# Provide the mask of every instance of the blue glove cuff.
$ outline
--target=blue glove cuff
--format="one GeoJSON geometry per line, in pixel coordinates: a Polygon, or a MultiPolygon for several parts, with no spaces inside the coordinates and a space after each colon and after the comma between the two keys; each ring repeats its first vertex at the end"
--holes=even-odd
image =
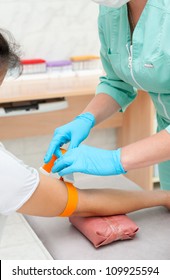
{"type": "Polygon", "coordinates": [[[81,114],[76,117],[75,119],[80,118],[82,118],[91,122],[91,128],[93,128],[96,123],[96,120],[93,114],[89,112],[87,112],[82,114],[81,114]]]}
{"type": "Polygon", "coordinates": [[[126,171],[125,171],[122,165],[121,160],[121,148],[118,149],[113,151],[113,155],[115,163],[116,162],[120,164],[116,166],[116,173],[117,175],[121,174],[125,174],[128,172],[126,171]]]}

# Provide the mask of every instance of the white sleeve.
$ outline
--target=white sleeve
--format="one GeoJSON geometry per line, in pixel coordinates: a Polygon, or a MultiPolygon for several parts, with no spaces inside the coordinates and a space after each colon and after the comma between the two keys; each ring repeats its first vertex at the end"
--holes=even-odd
{"type": "Polygon", "coordinates": [[[17,210],[29,199],[36,189],[39,183],[39,174],[36,169],[30,167],[26,165],[20,160],[13,155],[5,149],[3,145],[0,142],[0,214],[8,215],[17,210]]]}

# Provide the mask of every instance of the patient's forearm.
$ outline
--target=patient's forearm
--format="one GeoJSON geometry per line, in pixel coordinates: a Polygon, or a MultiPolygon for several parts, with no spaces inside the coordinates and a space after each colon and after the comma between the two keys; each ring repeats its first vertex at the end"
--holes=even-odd
{"type": "Polygon", "coordinates": [[[161,206],[170,207],[170,192],[163,191],[157,190],[159,191],[131,191],[111,189],[90,189],[88,190],[82,190],[80,196],[80,207],[76,213],[73,214],[76,216],[104,216],[111,215],[124,214],[138,210],[152,207],[157,206],[161,206]],[[169,203],[168,201],[169,198],[169,203]]]}
{"type": "MultiPolygon", "coordinates": [[[[78,216],[100,216],[122,214],[128,213],[137,210],[144,208],[147,208],[155,206],[166,206],[168,198],[170,199],[169,192],[161,191],[125,191],[110,189],[90,189],[82,190],[78,189],[78,201],[77,208],[73,215],[78,216]]],[[[40,175],[40,182],[38,187],[34,193],[31,197],[18,211],[19,212],[25,214],[37,216],[41,216],[52,217],[59,216],[63,211],[67,203],[67,189],[64,182],[48,177],[44,175],[40,175]]]]}

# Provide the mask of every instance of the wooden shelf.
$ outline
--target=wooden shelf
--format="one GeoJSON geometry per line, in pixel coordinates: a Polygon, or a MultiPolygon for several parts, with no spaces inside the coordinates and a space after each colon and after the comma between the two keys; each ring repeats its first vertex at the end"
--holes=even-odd
{"type": "Polygon", "coordinates": [[[32,79],[26,80],[28,79],[16,80],[6,80],[3,84],[0,89],[0,103],[9,102],[13,102],[29,100],[47,99],[58,97],[82,96],[89,95],[94,95],[96,86],[99,82],[99,75],[84,76],[80,77],[76,76],[72,77],[50,78],[44,75],[44,78],[40,79],[36,79],[32,74],[32,79]]]}
{"type": "MultiPolygon", "coordinates": [[[[90,76],[59,78],[53,78],[35,79],[6,81],[0,89],[0,103],[18,102],[31,100],[50,99],[50,98],[63,97],[67,100],[68,108],[61,110],[45,113],[34,114],[11,117],[0,117],[0,124],[1,128],[0,133],[0,138],[5,139],[49,134],[53,134],[55,128],[68,122],[80,113],[91,100],[94,97],[96,86],[99,81],[99,77],[95,75],[90,76]]],[[[106,128],[111,127],[115,128],[122,127],[123,123],[123,114],[117,113],[116,115],[111,117],[96,127],[99,128],[106,128]]]]}

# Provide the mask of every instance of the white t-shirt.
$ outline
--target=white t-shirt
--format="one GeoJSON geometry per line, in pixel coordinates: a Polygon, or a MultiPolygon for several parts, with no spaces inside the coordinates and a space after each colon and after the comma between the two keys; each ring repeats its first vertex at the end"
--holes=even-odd
{"type": "Polygon", "coordinates": [[[14,212],[20,208],[32,195],[36,189],[39,183],[39,174],[36,169],[27,166],[20,160],[12,154],[5,149],[2,143],[0,143],[0,214],[8,215],[14,212]]]}

